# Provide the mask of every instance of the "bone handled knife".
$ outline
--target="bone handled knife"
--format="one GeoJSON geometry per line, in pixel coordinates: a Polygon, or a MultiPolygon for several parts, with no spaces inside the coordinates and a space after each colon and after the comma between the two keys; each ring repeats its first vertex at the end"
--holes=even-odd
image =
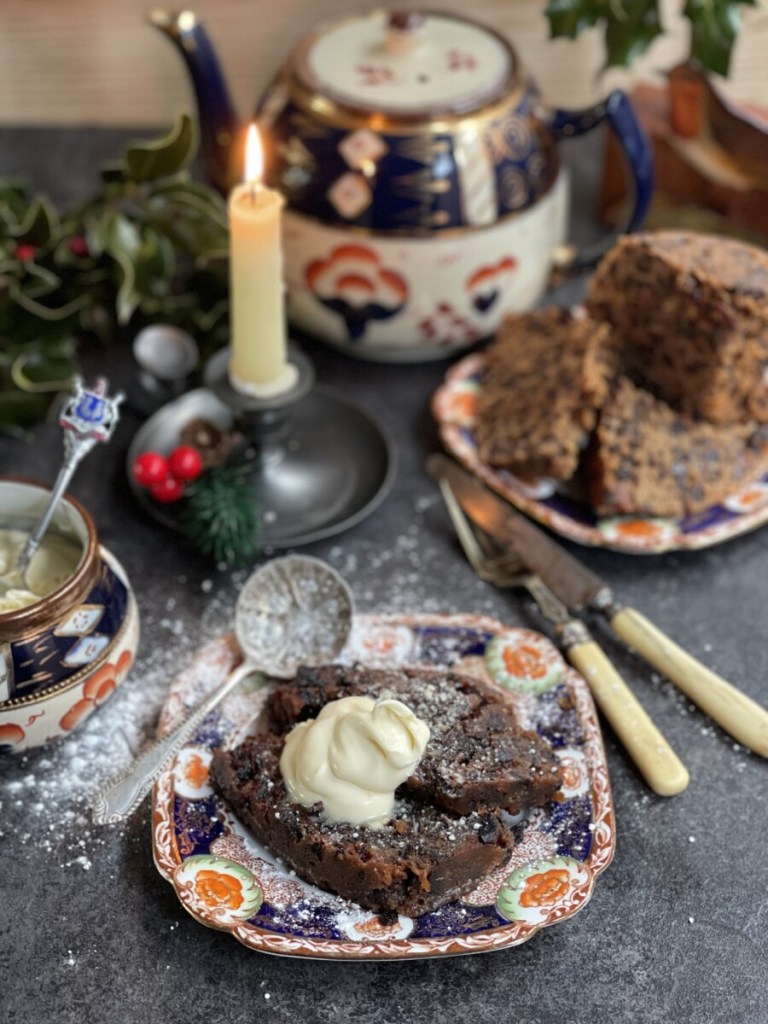
{"type": "Polygon", "coordinates": [[[662,796],[674,796],[685,790],[689,782],[689,772],[600,646],[593,639],[581,622],[573,621],[557,632],[569,660],[586,681],[598,706],[642,776],[653,791],[662,796]]]}
{"type": "Polygon", "coordinates": [[[739,743],[764,757],[768,757],[768,711],[702,664],[668,637],[639,612],[618,604],[609,586],[506,501],[489,490],[472,474],[444,455],[436,453],[428,457],[427,468],[432,478],[446,477],[465,513],[478,525],[515,552],[531,572],[536,572],[571,611],[591,608],[605,616],[614,633],[669,679],[739,743]]]}
{"type": "Polygon", "coordinates": [[[669,797],[679,794],[689,785],[689,774],[687,769],[588,630],[584,622],[575,618],[539,577],[526,571],[524,579],[482,571],[476,554],[482,555],[482,547],[475,537],[477,528],[465,515],[447,479],[443,477],[438,481],[450,517],[469,562],[486,582],[503,587],[521,585],[526,589],[552,627],[558,641],[570,663],[579,670],[603,715],[611,725],[625,750],[650,788],[659,795],[669,797]]]}

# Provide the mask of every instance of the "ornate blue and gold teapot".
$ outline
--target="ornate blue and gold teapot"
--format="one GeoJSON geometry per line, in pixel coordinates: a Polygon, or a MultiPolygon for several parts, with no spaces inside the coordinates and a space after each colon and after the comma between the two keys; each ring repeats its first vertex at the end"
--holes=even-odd
{"type": "MultiPolygon", "coordinates": [[[[641,223],[653,188],[650,152],[626,96],[617,90],[598,106],[577,112],[547,110],[511,45],[495,31],[454,14],[363,10],[320,23],[298,44],[260,100],[256,113],[267,149],[266,181],[285,195],[284,243],[289,320],[298,327],[360,357],[396,362],[444,357],[493,334],[505,313],[531,307],[543,293],[558,250],[562,252],[567,229],[568,181],[558,156],[557,141],[608,122],[624,148],[634,184],[634,203],[626,230],[641,223]]],[[[199,104],[204,155],[213,181],[225,189],[241,174],[231,155],[239,128],[217,60],[200,24],[189,11],[175,16],[156,14],[153,21],[177,43],[191,72],[199,104]]],[[[577,263],[596,258],[593,252],[574,255],[577,263]]]]}

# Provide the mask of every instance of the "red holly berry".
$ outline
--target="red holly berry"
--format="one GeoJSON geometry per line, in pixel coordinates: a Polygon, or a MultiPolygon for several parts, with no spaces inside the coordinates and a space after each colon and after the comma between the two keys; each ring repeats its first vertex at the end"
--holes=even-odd
{"type": "Polygon", "coordinates": [[[81,235],[76,235],[71,238],[69,242],[69,249],[72,254],[77,257],[87,257],[89,254],[89,249],[85,238],[81,235]]]}
{"type": "Polygon", "coordinates": [[[153,498],[158,502],[166,504],[176,502],[183,496],[185,489],[184,483],[171,475],[169,475],[162,479],[152,484],[149,490],[153,498]]]}
{"type": "Polygon", "coordinates": [[[140,454],[134,461],[132,468],[133,477],[140,486],[148,488],[165,480],[169,475],[168,461],[161,454],[151,451],[147,451],[140,454]]]}
{"type": "Polygon", "coordinates": [[[194,447],[183,445],[175,448],[168,457],[168,465],[171,473],[176,479],[187,482],[193,481],[199,477],[203,469],[203,462],[199,451],[194,447]]]}
{"type": "Polygon", "coordinates": [[[22,261],[33,260],[36,254],[36,248],[34,245],[27,243],[18,243],[15,248],[15,254],[16,258],[22,261]]]}

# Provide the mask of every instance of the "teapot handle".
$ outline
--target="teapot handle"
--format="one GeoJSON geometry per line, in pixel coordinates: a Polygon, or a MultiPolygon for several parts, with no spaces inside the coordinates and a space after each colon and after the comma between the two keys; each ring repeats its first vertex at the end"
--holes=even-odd
{"type": "MultiPolygon", "coordinates": [[[[579,111],[554,110],[548,123],[554,135],[559,138],[567,138],[584,134],[606,121],[614,133],[624,154],[632,183],[633,205],[627,221],[623,224],[618,233],[627,233],[635,230],[642,224],[651,200],[654,184],[653,158],[651,146],[638,120],[627,94],[620,90],[615,90],[602,102],[590,108],[579,111]]],[[[604,239],[577,252],[567,264],[569,270],[584,268],[594,265],[615,241],[617,232],[613,232],[604,239]]]]}

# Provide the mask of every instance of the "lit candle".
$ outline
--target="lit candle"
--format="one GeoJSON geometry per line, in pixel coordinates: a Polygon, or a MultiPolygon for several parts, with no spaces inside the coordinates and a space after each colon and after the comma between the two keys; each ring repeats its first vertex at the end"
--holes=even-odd
{"type": "Polygon", "coordinates": [[[239,390],[260,397],[267,397],[288,389],[295,381],[297,370],[287,359],[286,329],[283,296],[283,266],[281,242],[281,222],[282,196],[262,184],[263,158],[261,143],[255,124],[248,129],[246,149],[245,183],[232,189],[228,205],[230,236],[230,314],[231,348],[229,374],[232,385],[239,390]]]}

